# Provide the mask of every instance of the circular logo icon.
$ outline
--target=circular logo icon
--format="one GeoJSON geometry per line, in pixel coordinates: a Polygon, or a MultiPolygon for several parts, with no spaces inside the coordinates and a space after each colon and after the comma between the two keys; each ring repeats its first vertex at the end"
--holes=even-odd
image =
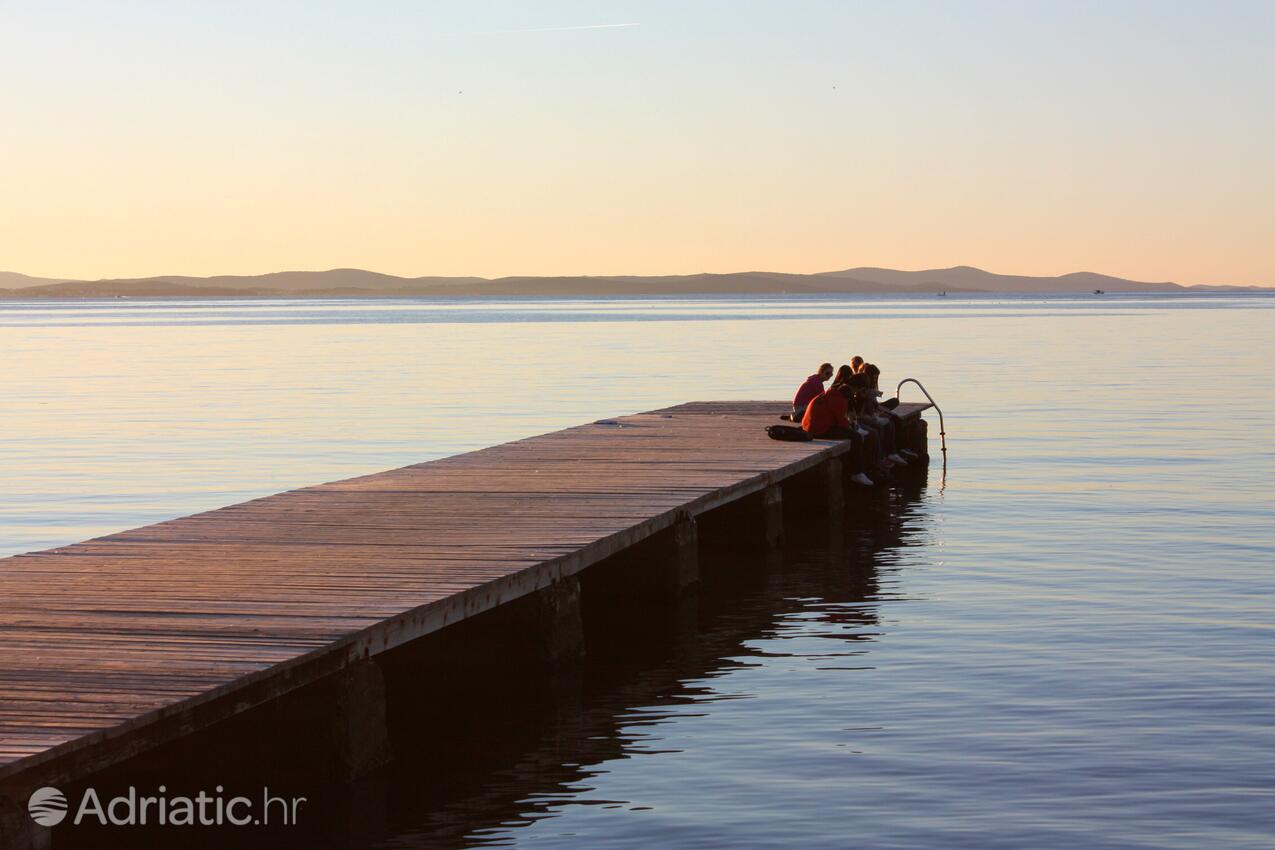
{"type": "Polygon", "coordinates": [[[67,800],[65,796],[59,789],[51,787],[42,787],[33,792],[29,800],[28,807],[30,815],[35,822],[41,826],[52,827],[57,825],[63,821],[67,813],[67,800]]]}

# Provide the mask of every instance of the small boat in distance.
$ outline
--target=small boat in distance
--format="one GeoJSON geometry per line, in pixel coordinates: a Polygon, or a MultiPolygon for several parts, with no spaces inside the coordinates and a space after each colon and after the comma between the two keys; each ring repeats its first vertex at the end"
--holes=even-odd
{"type": "Polygon", "coordinates": [[[946,291],[941,291],[937,293],[938,298],[939,297],[944,297],[947,295],[946,291]]]}
{"type": "Polygon", "coordinates": [[[1105,291],[1101,289],[1095,289],[1093,294],[1097,295],[1101,295],[1105,294],[1105,291]]]}

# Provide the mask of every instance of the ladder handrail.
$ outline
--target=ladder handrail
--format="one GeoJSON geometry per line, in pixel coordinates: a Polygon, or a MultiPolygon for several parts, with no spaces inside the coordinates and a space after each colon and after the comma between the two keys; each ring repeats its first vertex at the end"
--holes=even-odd
{"type": "Polygon", "coordinates": [[[945,459],[946,454],[945,433],[945,426],[941,409],[921,383],[916,378],[905,378],[898,383],[896,389],[895,400],[899,399],[901,390],[904,385],[908,383],[912,383],[916,384],[939,415],[940,419],[940,434],[942,451],[945,459]]]}

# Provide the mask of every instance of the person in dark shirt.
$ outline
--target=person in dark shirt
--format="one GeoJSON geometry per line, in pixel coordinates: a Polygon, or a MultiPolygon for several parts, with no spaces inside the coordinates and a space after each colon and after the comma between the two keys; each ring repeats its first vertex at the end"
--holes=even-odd
{"type": "Polygon", "coordinates": [[[861,396],[864,404],[859,409],[869,413],[875,412],[877,405],[877,400],[881,394],[878,387],[880,371],[876,364],[865,363],[859,374],[863,379],[861,396]]]}
{"type": "Polygon", "coordinates": [[[861,371],[869,377],[872,389],[878,389],[880,370],[875,364],[865,363],[861,371]]]}
{"type": "Polygon", "coordinates": [[[897,399],[891,399],[884,403],[877,401],[882,393],[878,390],[880,370],[875,364],[866,363],[858,376],[867,378],[865,387],[858,392],[858,404],[854,407],[859,416],[859,425],[877,432],[883,449],[890,461],[896,464],[906,464],[905,460],[896,453],[896,428],[893,418],[883,413],[898,406],[897,399]]]}
{"type": "Polygon", "coordinates": [[[851,407],[856,412],[862,412],[867,398],[872,393],[871,386],[871,377],[863,371],[857,371],[848,376],[845,384],[850,390],[851,407]]]}
{"type": "Polygon", "coordinates": [[[829,363],[822,363],[815,374],[810,375],[799,388],[794,396],[792,414],[780,417],[788,421],[801,422],[807,407],[812,400],[820,396],[824,391],[824,382],[833,376],[833,366],[829,363]]]}

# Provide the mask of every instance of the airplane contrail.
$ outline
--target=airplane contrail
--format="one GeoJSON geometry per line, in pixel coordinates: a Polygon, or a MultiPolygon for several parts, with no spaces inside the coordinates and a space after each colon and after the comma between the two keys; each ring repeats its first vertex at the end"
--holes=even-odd
{"type": "Polygon", "coordinates": [[[642,25],[638,23],[607,23],[600,24],[529,28],[495,31],[501,33],[523,33],[569,31],[636,27],[642,25]]]}

